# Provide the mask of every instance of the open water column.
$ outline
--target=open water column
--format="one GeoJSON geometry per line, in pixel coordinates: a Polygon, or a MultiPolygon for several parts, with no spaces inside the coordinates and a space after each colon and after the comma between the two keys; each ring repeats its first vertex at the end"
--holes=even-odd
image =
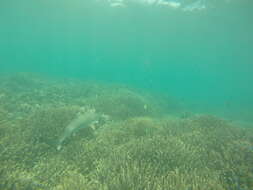
{"type": "Polygon", "coordinates": [[[95,79],[118,82],[165,93],[177,97],[182,104],[198,111],[214,112],[227,117],[235,117],[239,119],[252,119],[252,113],[252,70],[252,3],[248,0],[105,0],[75,0],[71,2],[66,0],[42,1],[35,2],[27,0],[21,2],[3,0],[1,4],[0,18],[1,24],[1,72],[7,72],[32,71],[55,75],[88,79],[95,79]]]}

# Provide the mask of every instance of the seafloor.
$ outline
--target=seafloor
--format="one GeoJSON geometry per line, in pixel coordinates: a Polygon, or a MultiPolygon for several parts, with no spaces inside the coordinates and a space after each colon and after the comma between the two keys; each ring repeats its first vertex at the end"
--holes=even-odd
{"type": "Polygon", "coordinates": [[[16,75],[2,76],[0,80],[0,189],[9,190],[45,190],[49,189],[56,190],[253,190],[253,127],[243,128],[223,119],[211,115],[187,114],[180,117],[173,114],[173,109],[178,109],[173,102],[164,97],[149,94],[138,89],[133,89],[122,85],[101,83],[92,81],[64,80],[59,80],[37,76],[32,74],[21,73],[16,75]],[[60,150],[56,149],[58,139],[70,122],[75,118],[77,113],[94,108],[98,114],[104,114],[108,116],[105,122],[99,124],[94,128],[88,127],[75,131],[63,144],[60,150]]]}

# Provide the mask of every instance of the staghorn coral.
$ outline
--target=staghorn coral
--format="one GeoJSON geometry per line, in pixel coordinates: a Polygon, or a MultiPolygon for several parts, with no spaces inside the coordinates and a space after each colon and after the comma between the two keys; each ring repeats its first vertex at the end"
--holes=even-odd
{"type": "Polygon", "coordinates": [[[27,75],[25,80],[17,78],[11,82],[5,81],[0,85],[5,95],[0,98],[0,189],[46,189],[61,190],[82,189],[93,190],[97,189],[108,190],[119,189],[176,190],[197,190],[201,189],[210,190],[236,190],[240,189],[252,190],[253,182],[253,173],[252,169],[253,161],[253,133],[252,129],[239,127],[215,116],[205,115],[189,116],[185,118],[179,118],[164,114],[161,118],[163,108],[159,107],[155,99],[131,89],[95,83],[75,81],[63,82],[59,81],[49,82],[43,79],[36,79],[27,75]],[[95,107],[98,113],[104,113],[111,114],[111,120],[95,131],[84,129],[80,130],[75,137],[70,140],[66,140],[64,148],[60,151],[56,151],[56,144],[59,137],[63,132],[65,128],[87,104],[95,107]],[[17,91],[5,85],[11,83],[26,86],[23,90],[17,91]]]}
{"type": "Polygon", "coordinates": [[[154,102],[153,104],[150,98],[143,96],[140,95],[135,92],[125,89],[121,89],[120,87],[120,89],[113,91],[112,90],[104,92],[103,96],[96,96],[90,99],[89,100],[89,101],[94,108],[99,112],[101,112],[111,116],[116,119],[125,119],[133,117],[144,116],[149,116],[158,114],[161,110],[154,102]]]}

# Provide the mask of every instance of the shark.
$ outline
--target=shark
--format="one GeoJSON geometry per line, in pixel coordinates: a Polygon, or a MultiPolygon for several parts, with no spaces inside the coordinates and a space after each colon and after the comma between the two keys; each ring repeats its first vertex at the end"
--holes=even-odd
{"type": "Polygon", "coordinates": [[[100,114],[96,113],[94,109],[92,109],[82,114],[80,114],[67,125],[63,133],[58,140],[57,145],[57,150],[61,150],[62,146],[66,139],[67,139],[74,133],[83,128],[90,127],[94,129],[95,129],[95,125],[96,125],[102,121],[107,119],[107,116],[103,114],[100,114]]]}

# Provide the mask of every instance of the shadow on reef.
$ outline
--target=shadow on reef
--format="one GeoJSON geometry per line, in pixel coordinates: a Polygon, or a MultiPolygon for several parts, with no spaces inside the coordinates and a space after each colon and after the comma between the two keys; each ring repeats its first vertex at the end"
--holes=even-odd
{"type": "Polygon", "coordinates": [[[0,100],[0,189],[11,190],[15,189],[24,190],[35,189],[70,190],[82,189],[93,190],[98,189],[107,190],[126,190],[130,189],[163,190],[197,190],[201,189],[210,190],[252,190],[253,184],[253,128],[242,128],[219,118],[209,115],[192,115],[186,118],[181,118],[168,114],[167,110],[160,104],[156,102],[156,97],[144,93],[140,93],[136,90],[120,86],[90,82],[48,80],[30,75],[23,74],[13,77],[5,77],[0,84],[1,93],[0,100]],[[67,139],[60,151],[56,149],[57,140],[66,128],[77,116],[81,112],[86,112],[88,108],[95,109],[97,113],[109,115],[109,120],[95,127],[80,128],[67,139]],[[11,90],[12,86],[16,81],[20,88],[16,90],[11,90]],[[39,86],[32,80],[39,81],[39,86]]]}

